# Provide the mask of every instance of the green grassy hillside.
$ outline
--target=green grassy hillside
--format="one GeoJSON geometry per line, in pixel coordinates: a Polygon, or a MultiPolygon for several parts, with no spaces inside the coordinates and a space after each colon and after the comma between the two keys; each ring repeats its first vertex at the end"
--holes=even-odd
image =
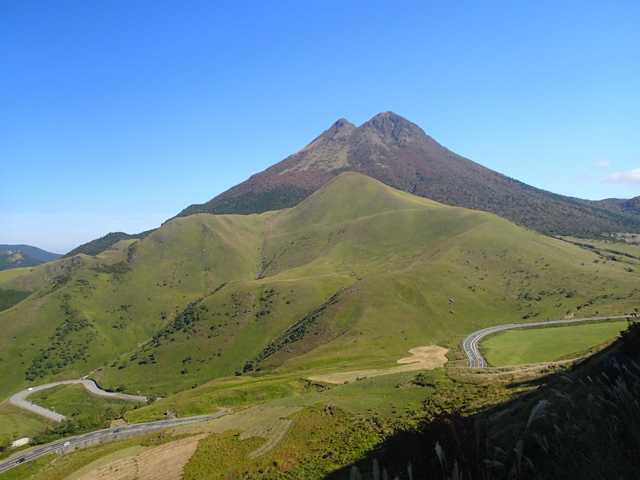
{"type": "Polygon", "coordinates": [[[167,335],[120,360],[127,364],[103,369],[98,378],[107,385],[147,384],[156,383],[159,393],[168,393],[169,384],[180,389],[202,383],[213,376],[279,369],[284,372],[312,371],[316,372],[392,366],[413,347],[434,343],[454,348],[462,336],[483,326],[507,322],[564,317],[578,312],[589,316],[602,309],[622,313],[638,303],[633,295],[637,277],[616,265],[592,264],[595,257],[591,252],[524,230],[493,215],[445,206],[391,189],[364,176],[345,174],[296,207],[265,218],[259,279],[227,286],[200,304],[207,309],[197,324],[167,335]],[[229,347],[229,342],[239,345],[245,335],[252,339],[252,348],[229,347]],[[265,321],[274,326],[268,335],[257,334],[265,321]],[[156,363],[152,367],[144,360],[152,355],[156,363]]]}
{"type": "Polygon", "coordinates": [[[200,215],[170,222],[142,241],[103,258],[86,257],[93,261],[71,272],[58,275],[50,283],[16,306],[0,314],[0,325],[5,333],[0,339],[0,393],[4,396],[27,385],[27,376],[40,383],[61,376],[79,377],[102,365],[107,365],[124,352],[131,350],[157,333],[186,305],[207,295],[224,283],[255,277],[257,270],[262,219],[258,216],[246,217],[200,215]]]}
{"type": "MultiPolygon", "coordinates": [[[[125,244],[98,257],[86,257],[86,264],[56,277],[30,297],[0,315],[0,326],[7,334],[0,339],[0,394],[5,396],[28,385],[27,377],[39,383],[62,376],[77,377],[93,371],[101,386],[164,395],[190,388],[214,378],[238,374],[259,376],[269,371],[319,373],[391,367],[413,347],[435,344],[454,349],[465,334],[488,325],[580,315],[627,313],[638,306],[638,273],[625,262],[604,261],[593,251],[520,228],[492,214],[447,206],[395,190],[365,176],[345,172],[292,209],[249,216],[200,214],[174,219],[141,240],[125,244]]],[[[0,286],[25,283],[16,276],[0,286]]]]}
{"type": "Polygon", "coordinates": [[[256,356],[271,340],[304,315],[349,282],[348,278],[331,276],[299,280],[234,282],[182,312],[169,324],[140,349],[125,355],[100,370],[95,377],[101,384],[113,388],[123,385],[137,388],[163,396],[186,388],[205,383],[212,378],[230,376],[243,369],[247,360],[256,356]]]}
{"type": "Polygon", "coordinates": [[[123,240],[113,245],[108,249],[96,256],[91,256],[79,254],[69,258],[63,258],[33,267],[27,267],[8,270],[0,271],[0,290],[15,290],[25,292],[33,292],[51,284],[58,277],[83,267],[94,263],[106,261],[112,257],[120,255],[136,240],[123,240]]]}

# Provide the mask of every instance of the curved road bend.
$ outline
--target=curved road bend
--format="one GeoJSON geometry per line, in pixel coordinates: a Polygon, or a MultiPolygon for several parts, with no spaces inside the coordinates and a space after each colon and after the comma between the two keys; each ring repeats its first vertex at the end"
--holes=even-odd
{"type": "Polygon", "coordinates": [[[613,316],[586,318],[563,320],[547,321],[513,324],[508,324],[485,328],[474,332],[465,338],[462,343],[463,350],[469,360],[469,367],[474,368],[483,368],[487,367],[487,363],[480,353],[478,347],[479,341],[484,337],[497,331],[532,326],[544,326],[554,324],[571,323],[578,322],[613,319],[631,319],[635,317],[628,315],[621,315],[617,316],[613,316]]]}
{"type": "Polygon", "coordinates": [[[219,417],[227,413],[223,411],[215,414],[172,420],[166,420],[139,424],[135,424],[96,431],[73,437],[68,437],[38,448],[25,452],[21,455],[16,455],[12,458],[0,463],[0,474],[22,463],[27,462],[62,449],[74,450],[88,440],[95,440],[100,439],[101,442],[117,439],[117,434],[152,428],[160,429],[185,424],[199,422],[219,417]]]}
{"type": "Polygon", "coordinates": [[[58,385],[71,384],[81,384],[91,393],[95,395],[123,400],[146,403],[148,397],[108,392],[103,390],[98,387],[93,380],[81,379],[69,380],[50,383],[37,386],[27,390],[24,390],[13,395],[10,399],[11,404],[27,410],[55,421],[60,422],[67,417],[51,411],[42,407],[33,404],[25,399],[28,396],[38,391],[50,388],[58,385]]]}

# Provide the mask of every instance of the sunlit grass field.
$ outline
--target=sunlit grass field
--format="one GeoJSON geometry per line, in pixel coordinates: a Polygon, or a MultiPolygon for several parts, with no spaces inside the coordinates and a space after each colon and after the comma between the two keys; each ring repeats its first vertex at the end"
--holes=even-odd
{"type": "Polygon", "coordinates": [[[493,366],[518,365],[532,363],[553,361],[575,353],[577,357],[585,350],[611,339],[627,328],[627,322],[606,322],[597,324],[542,328],[509,331],[491,337],[483,341],[481,345],[483,354],[488,363],[493,366]]]}
{"type": "Polygon", "coordinates": [[[18,438],[26,436],[29,437],[53,422],[31,412],[26,411],[12,405],[7,401],[0,403],[0,436],[7,435],[18,438]]]}

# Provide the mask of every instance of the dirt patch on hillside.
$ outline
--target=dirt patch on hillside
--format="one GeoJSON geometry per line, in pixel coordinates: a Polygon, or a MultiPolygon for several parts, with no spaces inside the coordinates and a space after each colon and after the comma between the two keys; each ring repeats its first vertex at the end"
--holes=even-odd
{"type": "Polygon", "coordinates": [[[307,378],[313,381],[318,381],[328,383],[341,384],[347,381],[349,382],[354,381],[359,378],[368,378],[378,376],[410,371],[425,370],[429,370],[441,367],[448,361],[446,355],[448,349],[438,346],[419,346],[408,351],[413,355],[400,359],[396,362],[402,365],[383,369],[374,369],[332,373],[312,376],[307,378]]]}
{"type": "Polygon", "coordinates": [[[137,465],[135,461],[135,457],[147,449],[141,446],[134,446],[113,453],[97,460],[81,468],[69,476],[66,480],[101,480],[103,479],[126,480],[134,478],[137,474],[137,465]]]}
{"type": "Polygon", "coordinates": [[[69,480],[178,480],[182,477],[182,473],[185,465],[195,452],[199,441],[207,435],[200,435],[182,439],[153,448],[145,447],[132,447],[100,459],[86,466],[68,478],[69,480]]]}
{"type": "Polygon", "coordinates": [[[138,469],[138,480],[179,480],[182,476],[182,472],[186,464],[196,451],[199,441],[207,435],[200,435],[193,437],[189,437],[154,448],[141,454],[137,457],[138,469]]]}
{"type": "Polygon", "coordinates": [[[130,424],[126,421],[122,419],[115,419],[117,420],[112,420],[110,424],[110,428],[115,428],[122,427],[130,424]]]}
{"type": "Polygon", "coordinates": [[[398,360],[397,363],[402,364],[409,364],[418,363],[425,366],[425,369],[431,369],[443,366],[448,360],[446,356],[448,349],[438,346],[421,346],[409,350],[412,356],[403,358],[398,360]]]}
{"type": "Polygon", "coordinates": [[[133,480],[137,477],[138,469],[136,461],[134,457],[128,457],[126,458],[112,461],[93,470],[80,477],[79,480],[133,480]]]}

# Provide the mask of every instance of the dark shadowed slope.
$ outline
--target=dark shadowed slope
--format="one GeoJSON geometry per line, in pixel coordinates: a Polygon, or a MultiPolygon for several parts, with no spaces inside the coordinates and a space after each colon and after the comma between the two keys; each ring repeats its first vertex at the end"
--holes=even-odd
{"type": "Polygon", "coordinates": [[[191,205],[177,216],[186,216],[196,213],[229,213],[250,214],[294,206],[342,171],[353,171],[375,178],[392,187],[446,204],[491,212],[549,235],[592,236],[607,232],[640,232],[640,219],[636,209],[621,207],[622,202],[594,202],[563,196],[535,188],[486,168],[450,151],[425,134],[420,127],[391,112],[378,115],[358,128],[342,118],[302,150],[201,205],[191,205]]]}

